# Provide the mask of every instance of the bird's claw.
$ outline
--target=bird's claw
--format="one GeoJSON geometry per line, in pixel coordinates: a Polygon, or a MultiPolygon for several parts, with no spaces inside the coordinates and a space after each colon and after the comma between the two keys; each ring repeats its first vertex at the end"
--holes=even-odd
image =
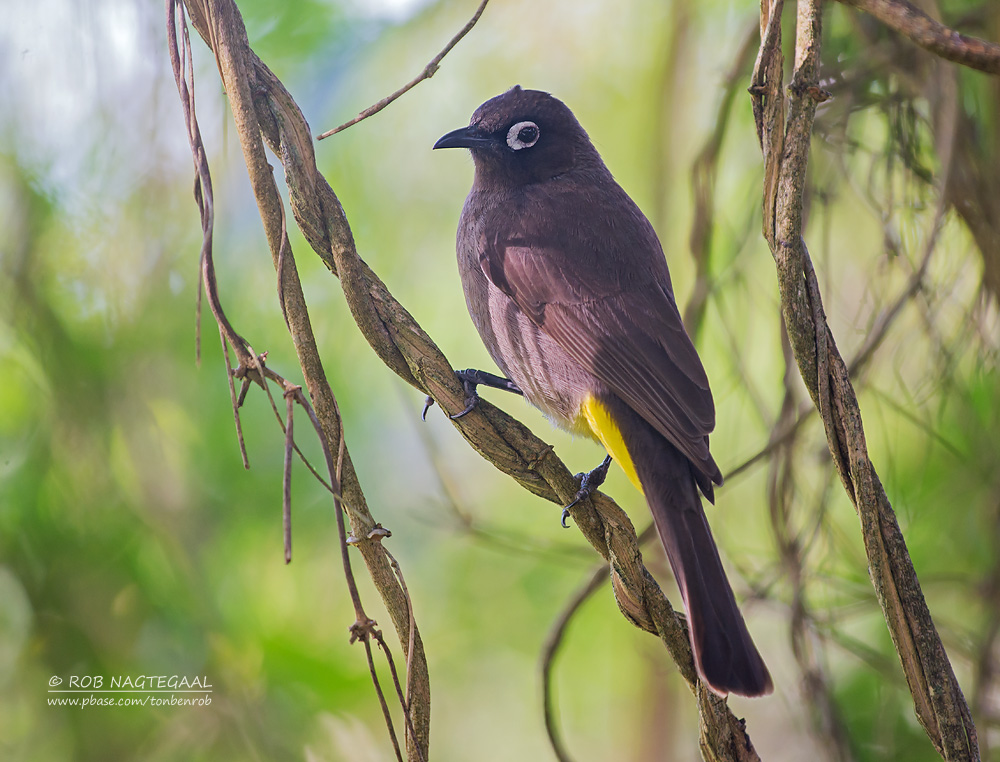
{"type": "Polygon", "coordinates": [[[588,473],[582,473],[575,475],[580,481],[580,486],[572,501],[563,508],[560,523],[564,528],[568,528],[567,521],[571,509],[581,501],[590,497],[605,481],[612,459],[609,454],[600,465],[588,473]]]}
{"type": "Polygon", "coordinates": [[[570,517],[570,508],[574,506],[578,501],[574,500],[573,502],[563,508],[560,521],[561,526],[565,529],[568,529],[567,519],[570,517]]]}
{"type": "Polygon", "coordinates": [[[479,400],[479,396],[476,388],[478,384],[462,377],[462,383],[466,393],[466,399],[465,397],[466,407],[460,412],[449,417],[454,421],[464,416],[473,410],[476,406],[479,400]]]}
{"type": "Polygon", "coordinates": [[[454,420],[461,418],[473,410],[480,399],[476,388],[480,385],[484,385],[521,395],[524,394],[517,385],[509,379],[483,371],[472,369],[465,370],[456,371],[456,375],[462,383],[466,394],[465,402],[466,406],[464,410],[450,417],[454,420]]]}

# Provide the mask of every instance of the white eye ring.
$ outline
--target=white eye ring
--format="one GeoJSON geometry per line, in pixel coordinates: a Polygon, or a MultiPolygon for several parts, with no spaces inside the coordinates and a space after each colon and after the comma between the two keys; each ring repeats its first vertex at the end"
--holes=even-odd
{"type": "Polygon", "coordinates": [[[513,125],[508,132],[506,141],[508,146],[515,151],[525,148],[529,148],[536,144],[540,136],[540,131],[536,123],[529,121],[522,121],[513,125]],[[533,137],[529,140],[522,139],[521,132],[527,129],[530,136],[533,131],[533,137]]]}

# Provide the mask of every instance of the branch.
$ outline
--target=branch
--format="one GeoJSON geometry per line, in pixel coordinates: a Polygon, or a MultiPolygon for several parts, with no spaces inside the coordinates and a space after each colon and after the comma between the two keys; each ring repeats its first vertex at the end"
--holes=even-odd
{"type": "MultiPolygon", "coordinates": [[[[201,209],[203,233],[202,274],[211,308],[226,342],[233,346],[240,364],[230,375],[244,381],[239,400],[234,402],[234,411],[242,401],[252,379],[264,387],[270,397],[267,381],[277,381],[308,414],[319,437],[330,478],[344,572],[357,619],[351,629],[352,641],[363,640],[372,676],[397,758],[402,759],[383,692],[372,665],[370,640],[374,638],[385,651],[406,722],[407,757],[413,762],[425,762],[429,746],[429,686],[426,661],[408,596],[394,574],[380,541],[389,534],[373,521],[346,449],[340,413],[320,360],[292,252],[286,236],[284,208],[262,142],[253,99],[261,94],[250,75],[259,60],[250,51],[243,22],[232,0],[186,0],[187,9],[196,28],[212,49],[231,107],[278,278],[278,292],[283,312],[315,410],[299,387],[292,385],[264,366],[263,361],[235,331],[226,318],[219,301],[211,258],[212,200],[207,161],[194,114],[194,95],[187,30],[184,24],[184,59],[178,53],[175,11],[181,0],[167,0],[168,37],[171,59],[183,106],[197,173],[195,195],[201,209]],[[407,656],[409,697],[403,697],[392,661],[374,621],[365,615],[351,569],[342,507],[349,509],[353,539],[368,567],[369,573],[389,612],[407,656]]],[[[290,464],[292,418],[287,418],[286,466],[290,464]]]]}
{"type": "Polygon", "coordinates": [[[467,35],[479,20],[489,0],[482,0],[473,16],[466,24],[449,42],[440,53],[429,62],[417,77],[391,94],[361,112],[351,120],[318,136],[317,141],[338,133],[377,113],[382,110],[425,79],[431,78],[437,71],[443,58],[452,50],[463,37],[467,35]]]}
{"type": "MultiPolygon", "coordinates": [[[[807,530],[795,528],[792,515],[796,494],[794,471],[796,442],[793,434],[778,449],[769,463],[767,474],[767,490],[772,532],[778,552],[781,567],[789,579],[792,590],[789,627],[791,649],[800,672],[802,696],[808,709],[817,745],[831,762],[846,762],[852,759],[846,730],[835,701],[829,678],[812,644],[810,636],[813,619],[807,603],[806,578],[806,557],[808,550],[807,530]]],[[[782,382],[784,393],[780,411],[772,429],[772,440],[796,418],[796,393],[794,361],[787,333],[782,325],[781,343],[784,366],[782,382]]],[[[825,487],[815,521],[816,529],[820,526],[829,489],[825,487]]]]}
{"type": "Polygon", "coordinates": [[[603,585],[608,575],[607,565],[601,564],[590,573],[586,581],[570,600],[551,629],[543,648],[541,663],[541,673],[543,689],[543,711],[547,735],[554,754],[560,762],[573,762],[561,739],[555,714],[552,680],[552,672],[556,655],[561,647],[569,623],[585,602],[603,585]]]}
{"type": "Polygon", "coordinates": [[[796,30],[795,65],[789,91],[788,117],[783,119],[780,16],[782,1],[774,0],[770,6],[762,1],[762,42],[751,89],[756,126],[764,157],[764,234],[776,264],[783,316],[799,372],[822,419],[834,464],[860,517],[870,575],[914,702],[917,716],[939,754],[947,760],[979,760],[979,750],[969,709],[927,607],[896,518],[867,451],[863,423],[849,372],[827,324],[817,280],[803,236],[803,195],[811,134],[817,101],[825,98],[818,81],[821,40],[821,0],[799,0],[796,30]]]}
{"type": "Polygon", "coordinates": [[[870,14],[887,26],[926,50],[944,59],[991,74],[1000,74],[1000,45],[977,38],[964,35],[931,18],[921,10],[905,0],[838,0],[843,4],[851,6],[870,14]]]}
{"type": "Polygon", "coordinates": [[[712,286],[709,275],[709,268],[715,224],[715,184],[723,142],[725,138],[733,103],[740,85],[744,80],[757,34],[756,25],[752,25],[745,33],[724,80],[723,91],[714,120],[715,127],[696,156],[691,171],[691,181],[694,200],[694,212],[689,239],[689,248],[696,265],[696,273],[691,295],[684,311],[683,322],[692,339],[698,339],[712,286]]]}

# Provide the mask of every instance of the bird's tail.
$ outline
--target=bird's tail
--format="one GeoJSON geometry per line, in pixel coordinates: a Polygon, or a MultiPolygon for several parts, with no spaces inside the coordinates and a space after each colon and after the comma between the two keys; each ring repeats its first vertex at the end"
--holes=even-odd
{"type": "Polygon", "coordinates": [[[635,468],[686,607],[694,659],[699,675],[716,693],[755,696],[769,694],[773,689],[771,677],[750,635],[738,607],[709,527],[689,460],[638,414],[622,405],[617,405],[613,413],[635,468]]]}

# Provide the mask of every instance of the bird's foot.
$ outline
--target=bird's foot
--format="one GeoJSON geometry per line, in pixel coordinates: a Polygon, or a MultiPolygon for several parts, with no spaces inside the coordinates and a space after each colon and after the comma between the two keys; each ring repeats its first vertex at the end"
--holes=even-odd
{"type": "Polygon", "coordinates": [[[586,474],[581,473],[576,475],[580,480],[580,486],[572,502],[563,508],[561,519],[561,524],[564,528],[568,528],[567,521],[571,510],[577,503],[590,497],[605,481],[612,459],[609,454],[600,465],[586,474]]]}
{"type": "Polygon", "coordinates": [[[456,375],[462,383],[466,394],[466,406],[464,410],[450,417],[454,419],[460,418],[472,411],[478,402],[479,398],[477,387],[483,385],[522,395],[524,394],[513,381],[487,372],[473,369],[468,369],[460,371],[456,371],[456,375]]]}

